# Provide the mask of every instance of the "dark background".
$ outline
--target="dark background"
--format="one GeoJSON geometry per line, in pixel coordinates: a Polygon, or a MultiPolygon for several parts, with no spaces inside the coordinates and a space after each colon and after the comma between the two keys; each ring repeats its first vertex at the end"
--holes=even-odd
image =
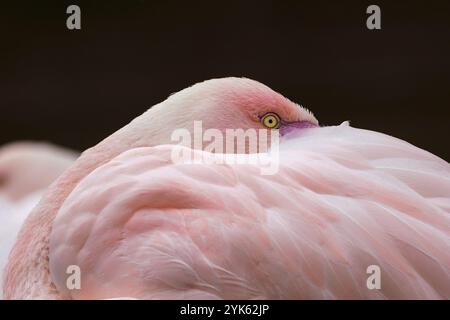
{"type": "Polygon", "coordinates": [[[323,125],[337,124],[350,119],[353,126],[379,131],[399,137],[428,150],[449,161],[450,111],[450,1],[387,1],[276,1],[205,2],[139,1],[45,1],[0,3],[0,144],[17,139],[47,140],[80,150],[93,145],[172,93],[196,82],[216,77],[245,76],[263,82],[291,99],[311,109],[323,125]],[[80,5],[82,13],[82,31],[71,31],[66,28],[66,7],[71,4],[80,5]],[[371,31],[366,28],[366,7],[377,3],[381,8],[382,30],[371,31]]]}

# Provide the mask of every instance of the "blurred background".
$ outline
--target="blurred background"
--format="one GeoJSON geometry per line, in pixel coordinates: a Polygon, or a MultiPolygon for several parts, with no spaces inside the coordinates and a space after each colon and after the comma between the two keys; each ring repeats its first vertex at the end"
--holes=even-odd
{"type": "Polygon", "coordinates": [[[78,150],[90,147],[172,93],[200,81],[216,77],[245,76],[262,82],[313,111],[322,125],[333,125],[349,119],[353,126],[379,131],[399,137],[450,161],[449,139],[450,135],[450,1],[393,1],[389,2],[355,1],[182,1],[73,1],[1,1],[0,13],[0,144],[15,140],[45,140],[78,150]],[[71,3],[81,6],[81,30],[71,31],[66,28],[66,9],[71,3]],[[382,29],[373,31],[366,29],[366,8],[372,4],[380,5],[382,29]]]}

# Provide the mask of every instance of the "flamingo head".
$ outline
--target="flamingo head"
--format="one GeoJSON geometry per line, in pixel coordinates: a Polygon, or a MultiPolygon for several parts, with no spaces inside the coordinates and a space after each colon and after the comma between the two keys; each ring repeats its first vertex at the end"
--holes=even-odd
{"type": "Polygon", "coordinates": [[[151,134],[147,134],[149,139],[162,143],[169,143],[167,133],[171,129],[185,128],[195,135],[193,131],[195,121],[201,121],[203,130],[216,129],[224,133],[228,129],[241,129],[245,130],[252,129],[266,129],[270,132],[276,130],[283,136],[291,131],[318,126],[318,121],[311,112],[274,91],[265,85],[251,79],[230,77],[230,78],[211,79],[194,85],[172,95],[165,101],[153,107],[143,115],[144,121],[140,121],[140,127],[146,131],[150,122],[154,127],[151,134]],[[165,139],[160,138],[165,134],[165,139]]]}

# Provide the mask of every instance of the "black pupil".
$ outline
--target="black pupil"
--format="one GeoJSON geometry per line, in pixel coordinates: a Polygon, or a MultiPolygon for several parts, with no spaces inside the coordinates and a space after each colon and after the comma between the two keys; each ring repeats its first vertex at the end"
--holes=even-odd
{"type": "Polygon", "coordinates": [[[269,123],[272,123],[273,121],[273,119],[269,119],[269,123]]]}

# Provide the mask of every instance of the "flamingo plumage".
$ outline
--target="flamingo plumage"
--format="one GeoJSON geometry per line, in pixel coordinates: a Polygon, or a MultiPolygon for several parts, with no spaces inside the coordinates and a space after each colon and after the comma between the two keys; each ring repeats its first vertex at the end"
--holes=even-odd
{"type": "MultiPolygon", "coordinates": [[[[225,78],[203,82],[173,95],[83,154],[48,190],[24,224],[7,266],[4,289],[6,299],[113,299],[119,297],[143,299],[336,299],[356,298],[419,299],[448,299],[450,292],[449,270],[450,262],[450,165],[445,161],[404,141],[376,132],[353,128],[346,123],[339,126],[321,127],[310,112],[256,81],[237,78],[225,78]],[[170,157],[175,147],[169,135],[177,128],[192,128],[193,121],[202,120],[205,127],[223,131],[228,128],[261,129],[260,115],[275,112],[288,127],[297,127],[282,137],[279,149],[279,171],[274,175],[261,175],[258,164],[206,164],[187,161],[175,162],[170,157]],[[372,291],[366,286],[367,268],[376,264],[382,271],[382,287],[372,291]],[[78,265],[81,270],[81,289],[71,290],[66,285],[68,265],[78,265]]],[[[212,153],[196,150],[205,157],[215,157],[212,153]]]]}

